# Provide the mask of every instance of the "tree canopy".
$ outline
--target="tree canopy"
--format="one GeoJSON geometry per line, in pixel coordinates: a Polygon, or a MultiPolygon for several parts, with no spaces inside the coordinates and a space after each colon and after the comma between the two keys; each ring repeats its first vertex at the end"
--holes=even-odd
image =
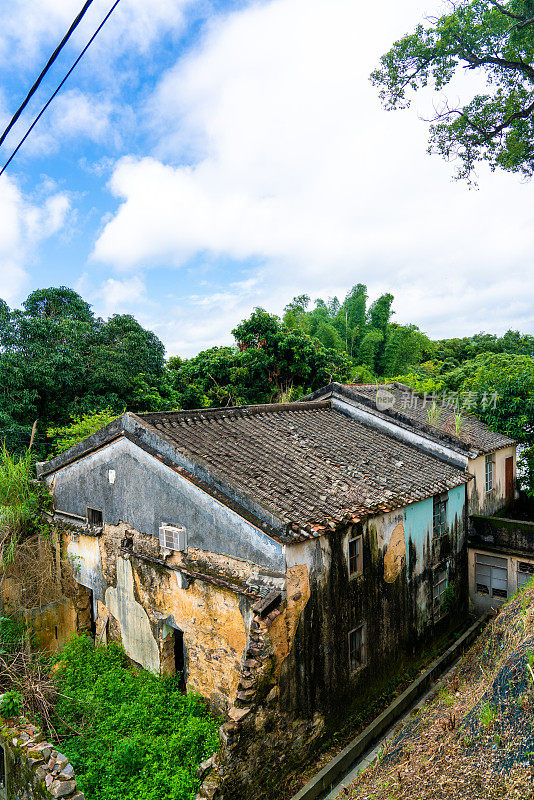
{"type": "Polygon", "coordinates": [[[460,70],[482,76],[486,86],[463,103],[451,104],[445,99],[441,101],[431,121],[429,151],[458,162],[457,177],[470,179],[478,162],[488,162],[492,170],[497,168],[520,173],[530,178],[534,170],[534,0],[448,0],[449,13],[432,19],[398,41],[381,59],[380,67],[372,73],[371,80],[380,90],[380,96],[387,109],[407,108],[410,104],[411,93],[429,85],[440,91],[451,83],[460,70]]]}

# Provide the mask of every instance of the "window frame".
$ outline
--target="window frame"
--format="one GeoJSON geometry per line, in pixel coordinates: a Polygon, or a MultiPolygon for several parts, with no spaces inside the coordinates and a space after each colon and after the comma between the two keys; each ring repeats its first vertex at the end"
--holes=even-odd
{"type": "Polygon", "coordinates": [[[448,492],[443,492],[433,496],[433,521],[432,530],[434,539],[440,539],[449,534],[448,521],[448,517],[447,513],[448,509],[448,501],[449,499],[448,492]]]}
{"type": "Polygon", "coordinates": [[[490,453],[485,455],[485,486],[486,494],[492,491],[495,487],[495,453],[490,453]]]}
{"type": "Polygon", "coordinates": [[[363,623],[348,631],[348,644],[349,670],[351,674],[353,674],[364,668],[367,662],[367,647],[366,624],[363,623]],[[359,633],[360,635],[360,642],[359,647],[353,649],[353,642],[352,637],[359,633]],[[359,663],[353,657],[353,652],[361,654],[359,663]]]}
{"type": "Polygon", "coordinates": [[[349,538],[347,544],[347,561],[349,578],[353,578],[363,574],[363,535],[357,535],[359,536],[349,538]],[[357,565],[355,570],[352,567],[354,555],[351,555],[351,544],[357,544],[358,550],[355,556],[357,565]]]}
{"type": "Polygon", "coordinates": [[[437,613],[438,618],[444,615],[444,613],[442,606],[444,594],[449,585],[449,569],[448,564],[434,570],[433,574],[432,595],[432,606],[435,617],[437,613]],[[436,581],[436,576],[440,576],[444,575],[437,580],[436,581]],[[436,594],[436,589],[438,590],[436,594]]]}
{"type": "Polygon", "coordinates": [[[86,506],[86,516],[87,524],[92,528],[102,528],[104,524],[103,510],[94,507],[86,506]],[[93,516],[94,514],[99,515],[99,521],[94,521],[93,516]]]}
{"type": "Polygon", "coordinates": [[[508,573],[509,569],[509,563],[508,558],[490,555],[485,553],[475,552],[475,585],[476,593],[487,597],[491,599],[496,599],[507,600],[510,594],[510,590],[508,573]],[[506,570],[506,593],[503,595],[503,589],[494,585],[494,581],[503,580],[494,575],[494,570],[506,570]],[[487,584],[483,584],[479,578],[487,577],[487,584]],[[481,591],[479,587],[487,586],[488,591],[481,591]],[[490,572],[488,576],[481,574],[482,571],[490,572]],[[502,562],[501,564],[492,563],[492,560],[502,562]]]}

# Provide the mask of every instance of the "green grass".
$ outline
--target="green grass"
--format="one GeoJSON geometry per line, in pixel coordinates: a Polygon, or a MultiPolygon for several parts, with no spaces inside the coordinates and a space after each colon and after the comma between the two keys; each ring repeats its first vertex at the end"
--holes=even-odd
{"type": "Polygon", "coordinates": [[[197,766],[217,749],[219,723],[208,711],[205,703],[197,694],[181,694],[174,679],[165,679],[128,665],[123,649],[115,644],[96,648],[86,636],[73,638],[60,655],[57,677],[62,695],[56,709],[57,716],[67,724],[59,724],[58,732],[65,736],[60,747],[73,763],[79,788],[89,800],[188,800],[194,796],[199,784],[196,775],[197,766]],[[80,731],[81,735],[73,735],[68,726],[80,731]]]}
{"type": "Polygon", "coordinates": [[[479,717],[480,722],[483,727],[488,728],[495,722],[497,715],[495,708],[488,703],[482,705],[480,710],[479,717]]]}

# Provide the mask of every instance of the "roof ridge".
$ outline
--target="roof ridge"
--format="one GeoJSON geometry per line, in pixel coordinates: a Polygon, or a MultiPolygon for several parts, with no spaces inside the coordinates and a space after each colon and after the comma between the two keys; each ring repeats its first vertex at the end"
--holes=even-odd
{"type": "Polygon", "coordinates": [[[222,407],[213,407],[194,409],[181,409],[172,411],[132,413],[143,420],[161,421],[167,419],[186,419],[195,418],[200,419],[214,417],[242,417],[263,414],[298,412],[309,411],[318,411],[333,408],[331,399],[323,400],[299,402],[263,404],[222,407]]]}

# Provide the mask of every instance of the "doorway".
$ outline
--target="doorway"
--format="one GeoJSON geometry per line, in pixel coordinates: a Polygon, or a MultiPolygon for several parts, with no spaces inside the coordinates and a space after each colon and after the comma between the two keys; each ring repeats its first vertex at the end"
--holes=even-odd
{"type": "Polygon", "coordinates": [[[185,671],[185,650],[183,633],[180,629],[176,628],[174,630],[174,645],[175,667],[175,673],[180,676],[179,679],[179,687],[181,691],[185,692],[186,688],[185,671]]]}
{"type": "Polygon", "coordinates": [[[513,464],[513,456],[511,457],[507,457],[505,461],[505,482],[506,504],[509,505],[514,499],[514,487],[513,464]]]}

